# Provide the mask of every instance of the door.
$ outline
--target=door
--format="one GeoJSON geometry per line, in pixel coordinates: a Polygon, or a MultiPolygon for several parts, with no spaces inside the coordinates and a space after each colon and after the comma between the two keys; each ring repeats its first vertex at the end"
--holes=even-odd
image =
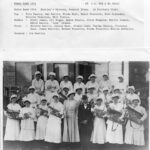
{"type": "Polygon", "coordinates": [[[94,73],[95,68],[94,70],[94,64],[89,62],[78,62],[78,74],[83,76],[84,80],[84,82],[85,84],[88,80],[89,75],[93,73],[94,73]]]}

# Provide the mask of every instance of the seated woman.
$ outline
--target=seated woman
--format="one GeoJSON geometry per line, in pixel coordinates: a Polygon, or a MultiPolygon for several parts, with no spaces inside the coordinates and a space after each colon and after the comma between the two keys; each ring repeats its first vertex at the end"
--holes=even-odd
{"type": "Polygon", "coordinates": [[[50,104],[52,99],[54,93],[58,91],[59,89],[59,84],[57,80],[55,80],[56,74],[57,73],[51,72],[49,74],[49,78],[45,83],[45,94],[46,98],[50,104]]]}
{"type": "Polygon", "coordinates": [[[85,92],[85,84],[83,82],[83,76],[79,75],[78,75],[76,79],[76,83],[74,83],[74,90],[75,92],[77,88],[82,88],[82,94],[86,93],[85,92]]]}
{"type": "Polygon", "coordinates": [[[41,78],[42,74],[41,76],[41,73],[38,71],[35,72],[35,77],[32,81],[32,85],[35,89],[35,92],[40,95],[43,95],[44,89],[44,82],[41,78]]]}

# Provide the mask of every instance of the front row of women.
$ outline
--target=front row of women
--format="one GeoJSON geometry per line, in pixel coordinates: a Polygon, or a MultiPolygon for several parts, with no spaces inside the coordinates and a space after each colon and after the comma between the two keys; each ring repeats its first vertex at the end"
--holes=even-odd
{"type": "MultiPolygon", "coordinates": [[[[19,104],[16,103],[17,99],[17,95],[12,95],[10,99],[11,103],[7,106],[9,110],[18,111],[19,113],[19,118],[21,118],[21,125],[19,120],[11,118],[7,112],[4,113],[7,115],[7,121],[5,135],[4,140],[12,141],[16,141],[18,140],[22,141],[43,140],[47,142],[54,143],[69,142],[73,143],[75,142],[79,142],[83,143],[83,147],[87,145],[87,142],[91,141],[92,143],[103,144],[107,142],[111,143],[120,144],[127,143],[125,144],[144,145],[144,128],[143,121],[147,118],[147,114],[144,108],[139,105],[140,100],[136,96],[132,101],[132,108],[139,112],[143,115],[138,124],[129,120],[128,121],[125,127],[125,138],[123,138],[123,126],[120,124],[108,119],[107,120],[103,117],[100,116],[99,112],[103,112],[104,117],[107,113],[107,108],[103,102],[102,98],[98,97],[96,103],[94,107],[88,102],[86,94],[82,98],[82,102],[79,104],[74,98],[74,92],[70,92],[68,95],[68,99],[64,101],[64,105],[59,101],[59,97],[56,92],[53,96],[54,101],[47,105],[47,100],[43,97],[40,104],[36,110],[30,107],[30,100],[24,100],[25,107],[21,108],[19,104]],[[34,122],[37,121],[36,130],[34,122]],[[63,129],[62,126],[62,121],[63,123],[63,129]]],[[[111,96],[113,102],[109,104],[110,108],[118,111],[123,113],[124,111],[123,105],[119,101],[119,95],[115,94],[111,96]]],[[[122,121],[123,115],[120,118],[122,121]]]]}

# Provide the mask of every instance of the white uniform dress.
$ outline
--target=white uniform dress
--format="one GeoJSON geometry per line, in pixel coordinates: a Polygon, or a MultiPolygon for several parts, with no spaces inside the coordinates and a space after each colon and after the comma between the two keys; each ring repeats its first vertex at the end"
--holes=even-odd
{"type": "MultiPolygon", "coordinates": [[[[62,139],[61,134],[61,118],[55,116],[50,113],[47,124],[46,130],[45,141],[53,143],[61,143],[62,139]]],[[[60,102],[53,102],[49,105],[55,109],[57,109],[60,113],[61,114],[63,115],[64,111],[64,107],[62,103],[60,102]]]]}
{"type": "MultiPolygon", "coordinates": [[[[128,99],[131,104],[132,102],[132,100],[136,97],[134,96],[139,96],[137,94],[133,93],[134,94],[128,93],[125,95],[125,98],[127,101],[128,99]]],[[[141,100],[140,99],[139,106],[141,104],[141,100]]]]}
{"type": "Polygon", "coordinates": [[[89,102],[94,101],[92,102],[96,102],[96,100],[98,96],[98,95],[94,93],[94,94],[87,93],[88,101],[89,102]]]}
{"type": "Polygon", "coordinates": [[[127,88],[127,84],[124,82],[117,82],[114,86],[119,88],[122,92],[125,92],[127,88]]]}
{"type": "Polygon", "coordinates": [[[80,95],[76,93],[74,97],[74,99],[80,103],[82,100],[82,96],[84,95],[80,94],[80,95]]]}
{"type": "Polygon", "coordinates": [[[25,107],[21,109],[21,111],[20,116],[23,117],[25,113],[30,113],[30,118],[26,119],[22,119],[21,122],[21,128],[20,137],[20,141],[31,141],[35,139],[34,123],[35,112],[34,111],[32,107],[25,107]]]}
{"type": "MultiPolygon", "coordinates": [[[[143,123],[142,125],[139,125],[129,120],[128,121],[126,126],[125,139],[125,143],[128,144],[140,145],[144,145],[145,144],[144,135],[144,127],[143,123]]],[[[143,116],[141,119],[144,121],[147,117],[147,112],[146,114],[145,108],[141,107],[143,106],[138,106],[134,108],[132,109],[134,109],[142,114],[143,116]]]]}
{"type": "Polygon", "coordinates": [[[74,90],[75,92],[77,88],[82,88],[82,94],[86,93],[85,92],[85,85],[82,81],[81,83],[77,82],[74,84],[74,90]]]}
{"type": "MultiPolygon", "coordinates": [[[[122,125],[118,123],[114,122],[110,120],[107,120],[107,125],[106,140],[107,142],[115,144],[115,143],[118,144],[123,144],[123,132],[122,125]]],[[[118,104],[111,103],[110,106],[112,109],[122,112],[120,111],[123,109],[123,105],[120,103],[116,103],[118,104]]]]}
{"type": "Polygon", "coordinates": [[[108,87],[106,88],[111,89],[111,85],[112,87],[111,82],[110,80],[103,81],[105,80],[101,80],[99,84],[101,85],[99,87],[102,92],[103,88],[104,88],[108,87]]]}
{"type": "Polygon", "coordinates": [[[53,98],[53,93],[57,92],[59,88],[59,84],[57,80],[47,80],[45,84],[45,92],[46,100],[47,98],[48,102],[51,102],[52,96],[53,98]]]}
{"type": "MultiPolygon", "coordinates": [[[[37,121],[36,136],[36,140],[44,140],[45,139],[46,129],[48,117],[44,116],[45,115],[40,115],[41,111],[39,111],[37,115],[39,116],[37,121]]],[[[48,108],[46,104],[45,106],[39,105],[39,109],[40,108],[44,110],[48,111],[48,108]]]]}
{"type": "Polygon", "coordinates": [[[24,98],[27,99],[30,101],[32,107],[35,108],[36,108],[36,105],[39,104],[40,104],[41,98],[37,93],[30,93],[24,98]]]}
{"type": "MultiPolygon", "coordinates": [[[[15,120],[7,117],[6,128],[5,133],[4,140],[13,141],[19,140],[19,135],[20,131],[19,120],[15,120]]],[[[20,105],[16,103],[15,104],[9,103],[11,104],[8,104],[7,108],[11,110],[18,111],[22,110],[21,109],[20,105]]]]}
{"type": "Polygon", "coordinates": [[[100,97],[103,99],[104,103],[107,102],[109,103],[111,100],[111,94],[104,95],[104,93],[100,93],[99,96],[100,97]]]}
{"type": "MultiPolygon", "coordinates": [[[[95,116],[94,121],[94,126],[91,137],[91,141],[92,143],[103,144],[106,142],[106,129],[105,120],[102,118],[97,117],[99,116],[95,116]]],[[[101,110],[106,111],[106,108],[104,104],[103,104],[99,106],[97,105],[95,105],[94,109],[91,111],[95,111],[97,109],[101,110]]]]}
{"type": "Polygon", "coordinates": [[[66,87],[70,90],[68,91],[72,91],[73,90],[73,86],[71,82],[72,81],[66,81],[68,82],[63,81],[62,80],[60,84],[60,88],[62,91],[64,87],[66,87]]]}
{"type": "Polygon", "coordinates": [[[35,92],[43,92],[44,90],[44,81],[42,79],[36,80],[38,79],[33,79],[32,82],[32,86],[34,86],[35,90],[35,92]]]}
{"type": "Polygon", "coordinates": [[[88,89],[90,87],[94,87],[95,88],[94,93],[97,94],[99,89],[99,86],[97,82],[96,81],[94,82],[88,81],[86,84],[86,88],[88,89]]]}
{"type": "MultiPolygon", "coordinates": [[[[35,91],[34,93],[30,93],[25,97],[22,99],[28,99],[29,100],[31,104],[30,103],[30,108],[31,106],[36,114],[37,103],[38,104],[40,104],[41,98],[40,94],[39,96],[35,91]]],[[[36,122],[37,121],[37,117],[35,115],[34,121],[36,122]]]]}

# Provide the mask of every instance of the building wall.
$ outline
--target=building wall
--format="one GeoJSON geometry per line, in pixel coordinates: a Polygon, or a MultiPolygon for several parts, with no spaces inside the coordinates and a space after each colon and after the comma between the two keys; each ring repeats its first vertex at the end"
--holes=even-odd
{"type": "Polygon", "coordinates": [[[109,69],[109,67],[108,62],[103,62],[99,64],[97,64],[99,63],[95,64],[95,73],[97,77],[97,78],[98,83],[101,79],[102,81],[102,77],[104,73],[108,73],[109,69]]]}
{"type": "Polygon", "coordinates": [[[15,62],[11,62],[5,61],[3,63],[3,79],[4,87],[8,87],[15,86],[16,82],[16,77],[15,79],[16,74],[15,69],[15,62]]]}
{"type": "Polygon", "coordinates": [[[16,84],[20,87],[26,86],[30,86],[32,81],[32,67],[34,64],[34,62],[16,62],[16,84]]]}

